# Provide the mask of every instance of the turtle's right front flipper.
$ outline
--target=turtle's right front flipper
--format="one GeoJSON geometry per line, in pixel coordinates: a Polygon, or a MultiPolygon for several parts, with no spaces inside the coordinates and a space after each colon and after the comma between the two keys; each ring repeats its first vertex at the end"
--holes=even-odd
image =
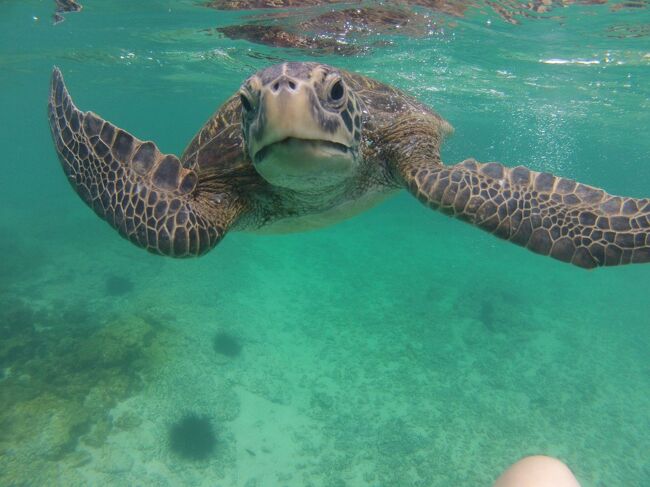
{"type": "Polygon", "coordinates": [[[183,168],[177,156],[162,154],[153,142],[144,142],[90,112],[81,112],[74,105],[67,91],[60,71],[54,67],[48,108],[51,131],[59,158],[69,181],[82,199],[123,236],[132,242],[152,252],[175,257],[199,256],[205,253],[217,244],[244,209],[243,202],[228,192],[219,194],[219,198],[210,198],[210,192],[201,192],[201,182],[194,171],[183,168]]]}
{"type": "Polygon", "coordinates": [[[398,167],[398,172],[409,191],[428,206],[467,221],[499,237],[545,255],[586,268],[650,262],[650,200],[613,196],[600,189],[546,173],[535,172],[522,166],[510,168],[495,162],[482,163],[469,159],[452,166],[442,166],[437,159],[425,160],[404,160],[398,167]]]}

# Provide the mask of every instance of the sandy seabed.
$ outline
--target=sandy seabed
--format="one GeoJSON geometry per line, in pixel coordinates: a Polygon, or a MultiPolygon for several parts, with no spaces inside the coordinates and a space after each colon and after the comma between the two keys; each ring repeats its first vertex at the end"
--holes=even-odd
{"type": "Polygon", "coordinates": [[[48,245],[2,239],[3,250],[17,257],[2,264],[2,394],[0,452],[0,482],[4,485],[180,485],[231,486],[488,486],[505,466],[530,453],[557,455],[571,466],[585,486],[641,485],[648,472],[649,397],[647,304],[643,291],[632,285],[637,268],[586,273],[507,245],[465,225],[431,213],[403,195],[368,214],[321,232],[275,237],[232,234],[209,256],[193,261],[176,261],[148,255],[123,241],[81,205],[64,225],[49,233],[48,245]],[[170,427],[188,413],[209,419],[217,439],[214,449],[202,460],[187,459],[170,448],[170,427]],[[217,332],[231,337],[242,348],[232,356],[214,351],[217,332]],[[90,229],[74,239],[67,239],[78,224],[90,229]]]}

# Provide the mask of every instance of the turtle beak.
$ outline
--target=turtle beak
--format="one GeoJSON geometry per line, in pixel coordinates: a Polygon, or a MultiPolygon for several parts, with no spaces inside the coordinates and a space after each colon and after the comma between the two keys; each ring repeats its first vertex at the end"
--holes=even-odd
{"type": "Polygon", "coordinates": [[[320,141],[328,143],[335,147],[346,150],[351,146],[353,141],[343,125],[338,115],[327,111],[322,108],[311,84],[305,82],[286,75],[282,75],[274,81],[268,84],[261,93],[259,114],[250,126],[249,151],[252,160],[258,162],[263,159],[261,151],[265,148],[277,143],[293,139],[308,141],[320,141]]]}

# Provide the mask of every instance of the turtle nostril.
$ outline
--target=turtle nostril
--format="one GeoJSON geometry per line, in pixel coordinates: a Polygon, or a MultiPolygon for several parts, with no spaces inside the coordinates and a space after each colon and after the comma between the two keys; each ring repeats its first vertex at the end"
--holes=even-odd
{"type": "Polygon", "coordinates": [[[275,94],[282,89],[290,90],[292,91],[296,90],[297,85],[295,81],[287,78],[288,77],[282,77],[277,80],[271,85],[271,89],[275,94]]]}

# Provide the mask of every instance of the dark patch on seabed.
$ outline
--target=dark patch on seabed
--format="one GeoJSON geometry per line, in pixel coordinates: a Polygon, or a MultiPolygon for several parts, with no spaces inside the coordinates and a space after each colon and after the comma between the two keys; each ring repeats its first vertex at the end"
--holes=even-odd
{"type": "Polygon", "coordinates": [[[169,445],[172,452],[184,459],[195,461],[205,460],[214,454],[217,446],[218,438],[210,418],[192,412],[184,415],[176,422],[171,425],[169,432],[169,445]]]}
{"type": "Polygon", "coordinates": [[[127,295],[131,293],[134,289],[133,282],[129,279],[125,277],[111,275],[106,278],[105,284],[106,292],[108,296],[118,296],[127,295]]]}
{"type": "Polygon", "coordinates": [[[510,289],[501,289],[493,284],[475,285],[465,290],[457,299],[455,303],[455,310],[459,315],[470,317],[480,323],[489,333],[507,333],[520,328],[530,327],[530,313],[532,308],[524,296],[520,296],[510,289]]]}
{"type": "Polygon", "coordinates": [[[239,340],[234,336],[226,332],[221,331],[216,333],[213,340],[213,347],[216,352],[221,355],[232,358],[238,356],[241,352],[242,346],[239,340]]]}

